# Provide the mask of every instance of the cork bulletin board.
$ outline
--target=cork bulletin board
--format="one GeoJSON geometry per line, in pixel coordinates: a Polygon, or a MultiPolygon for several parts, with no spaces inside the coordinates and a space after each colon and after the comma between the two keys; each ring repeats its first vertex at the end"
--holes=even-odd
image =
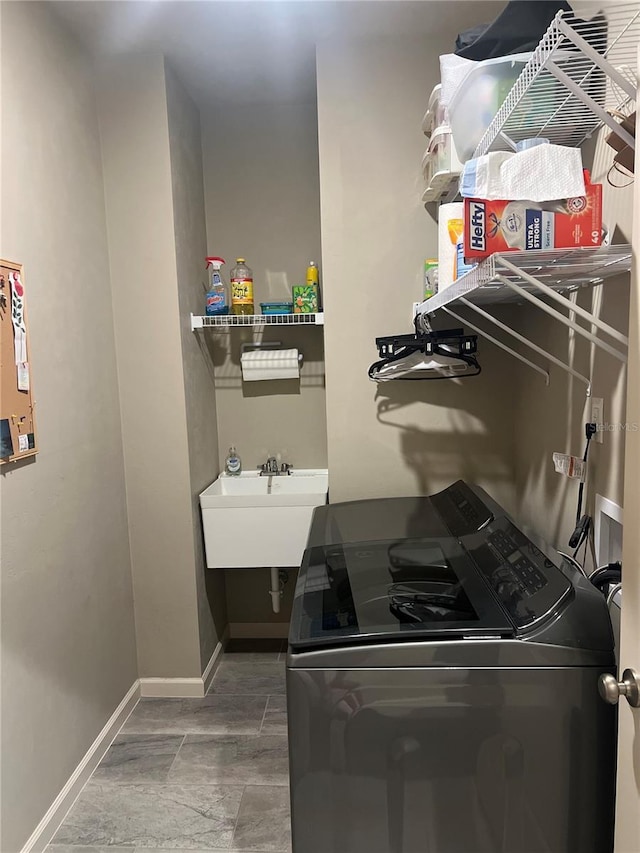
{"type": "Polygon", "coordinates": [[[26,292],[22,264],[0,259],[0,466],[33,456],[37,453],[37,447],[31,367],[29,359],[29,341],[26,312],[26,292]]]}

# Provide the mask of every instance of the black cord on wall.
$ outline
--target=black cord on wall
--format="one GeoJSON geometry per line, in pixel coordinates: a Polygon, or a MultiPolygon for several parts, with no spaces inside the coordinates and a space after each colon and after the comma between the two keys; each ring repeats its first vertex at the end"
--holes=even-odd
{"type": "Polygon", "coordinates": [[[579,484],[576,518],[576,525],[569,541],[569,546],[575,549],[573,556],[576,557],[580,548],[585,544],[585,549],[584,560],[586,563],[587,542],[592,520],[587,514],[582,515],[582,510],[584,495],[584,489],[586,477],[586,466],[590,444],[591,440],[597,431],[597,425],[594,423],[585,423],[585,430],[586,442],[583,457],[585,465],[584,475],[579,484]]]}

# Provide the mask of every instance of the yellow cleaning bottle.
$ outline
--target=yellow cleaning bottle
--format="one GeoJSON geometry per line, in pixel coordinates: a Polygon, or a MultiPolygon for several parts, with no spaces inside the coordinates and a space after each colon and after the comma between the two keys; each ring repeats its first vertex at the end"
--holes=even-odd
{"type": "Polygon", "coordinates": [[[317,264],[311,260],[307,269],[305,285],[294,285],[292,289],[294,313],[316,313],[319,309],[319,277],[317,264]]]}
{"type": "Polygon", "coordinates": [[[311,261],[307,269],[306,276],[306,282],[307,286],[315,285],[317,287],[319,284],[319,277],[318,268],[316,262],[311,261]]]}
{"type": "Polygon", "coordinates": [[[231,290],[232,314],[237,315],[252,315],[255,313],[254,306],[253,283],[253,273],[246,263],[244,258],[238,258],[231,272],[231,290]]]}

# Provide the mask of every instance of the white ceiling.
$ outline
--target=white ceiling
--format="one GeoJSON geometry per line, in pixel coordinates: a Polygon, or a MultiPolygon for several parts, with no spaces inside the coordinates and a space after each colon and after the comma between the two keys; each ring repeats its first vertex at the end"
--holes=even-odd
{"type": "Polygon", "coordinates": [[[453,40],[459,30],[495,18],[507,1],[461,0],[442,2],[432,0],[184,0],[52,0],[55,9],[94,55],[109,55],[138,51],[160,51],[165,54],[185,85],[199,104],[224,103],[246,104],[254,102],[307,100],[315,97],[315,45],[318,40],[345,37],[424,36],[428,34],[442,36],[441,53],[454,50],[453,40]]]}

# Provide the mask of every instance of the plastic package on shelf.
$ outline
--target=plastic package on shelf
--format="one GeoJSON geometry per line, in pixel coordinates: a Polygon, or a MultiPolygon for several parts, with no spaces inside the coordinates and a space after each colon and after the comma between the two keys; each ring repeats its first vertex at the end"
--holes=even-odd
{"type": "Polygon", "coordinates": [[[584,173],[586,195],[552,202],[541,202],[500,200],[464,199],[464,258],[484,258],[498,252],[565,249],[581,247],[598,247],[602,241],[602,184],[591,184],[588,174],[584,173]]]}
{"type": "Polygon", "coordinates": [[[448,106],[450,124],[458,153],[462,163],[472,156],[477,146],[532,54],[527,53],[475,62],[455,91],[448,106]]]}
{"type": "Polygon", "coordinates": [[[260,305],[262,315],[287,315],[293,313],[293,303],[289,301],[272,301],[268,302],[261,302],[260,305]]]}
{"type": "Polygon", "coordinates": [[[438,291],[441,292],[472,268],[473,264],[467,264],[464,255],[464,205],[461,201],[441,205],[438,212],[438,291]]]}
{"type": "Polygon", "coordinates": [[[452,185],[457,183],[463,166],[458,158],[450,127],[439,127],[433,134],[427,151],[422,162],[423,175],[427,189],[425,197],[429,195],[430,190],[433,197],[427,200],[437,200],[442,192],[452,185]]]}
{"type": "Polygon", "coordinates": [[[428,108],[423,119],[422,126],[423,133],[428,137],[432,136],[436,129],[444,125],[448,125],[448,112],[441,100],[442,85],[438,84],[432,91],[429,99],[428,108]]]}
{"type": "Polygon", "coordinates": [[[444,54],[439,57],[441,84],[441,88],[439,94],[439,99],[444,108],[448,108],[453,96],[469,72],[477,63],[473,60],[467,59],[452,53],[453,54],[444,54]]]}

